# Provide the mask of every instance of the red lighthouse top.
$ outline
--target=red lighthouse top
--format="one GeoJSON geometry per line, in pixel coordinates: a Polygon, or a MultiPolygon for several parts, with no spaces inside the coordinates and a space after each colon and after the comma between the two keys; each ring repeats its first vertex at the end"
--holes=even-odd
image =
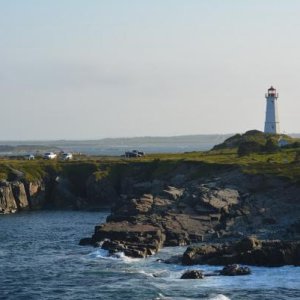
{"type": "Polygon", "coordinates": [[[278,96],[278,94],[276,94],[276,89],[272,86],[268,89],[268,93],[267,96],[279,97],[278,96]]]}

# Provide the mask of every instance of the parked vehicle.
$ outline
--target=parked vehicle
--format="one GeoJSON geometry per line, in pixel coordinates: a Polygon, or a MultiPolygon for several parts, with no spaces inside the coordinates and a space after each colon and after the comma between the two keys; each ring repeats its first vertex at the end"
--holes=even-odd
{"type": "Polygon", "coordinates": [[[134,153],[138,153],[136,154],[140,157],[145,155],[145,153],[141,151],[135,150],[131,151],[134,153]]]}
{"type": "Polygon", "coordinates": [[[71,153],[64,153],[61,155],[61,159],[64,160],[72,160],[73,158],[73,154],[71,153]]]}
{"type": "Polygon", "coordinates": [[[134,157],[141,157],[145,155],[145,153],[137,150],[133,150],[131,151],[125,152],[125,157],[131,158],[134,157]]]}
{"type": "Polygon", "coordinates": [[[46,159],[51,159],[49,160],[54,159],[58,156],[54,153],[52,152],[46,152],[45,154],[44,152],[43,158],[46,159]]]}
{"type": "Polygon", "coordinates": [[[36,157],[32,154],[27,154],[29,155],[25,155],[24,158],[27,160],[34,160],[35,158],[36,157]]]}

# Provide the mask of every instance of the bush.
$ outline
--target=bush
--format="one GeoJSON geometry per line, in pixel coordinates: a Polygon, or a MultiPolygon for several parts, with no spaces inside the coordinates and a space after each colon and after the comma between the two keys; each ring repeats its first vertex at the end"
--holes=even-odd
{"type": "Polygon", "coordinates": [[[279,150],[281,148],[277,145],[279,144],[273,139],[269,138],[266,143],[264,147],[263,148],[264,151],[269,153],[273,153],[279,150]]]}
{"type": "Polygon", "coordinates": [[[238,155],[240,156],[244,156],[248,155],[252,153],[262,152],[263,147],[260,143],[252,141],[248,141],[240,144],[238,148],[238,155]]]}

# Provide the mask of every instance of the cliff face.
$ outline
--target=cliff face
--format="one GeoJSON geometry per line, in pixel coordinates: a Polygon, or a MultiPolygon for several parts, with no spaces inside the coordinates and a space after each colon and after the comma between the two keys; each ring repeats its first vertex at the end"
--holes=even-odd
{"type": "Polygon", "coordinates": [[[12,187],[10,183],[2,182],[0,188],[0,212],[5,213],[9,213],[17,211],[17,204],[12,191],[12,187]]]}
{"type": "Polygon", "coordinates": [[[45,185],[43,181],[31,182],[24,182],[16,180],[11,182],[5,181],[0,181],[0,213],[12,213],[18,211],[22,211],[32,209],[41,209],[44,204],[46,199],[45,194],[45,185]]]}
{"type": "Polygon", "coordinates": [[[10,181],[4,180],[0,181],[0,212],[5,214],[28,210],[55,209],[99,209],[103,207],[110,207],[116,202],[119,196],[110,179],[106,177],[98,181],[93,173],[88,173],[87,178],[80,183],[81,186],[79,190],[77,185],[67,176],[56,174],[49,176],[49,174],[43,179],[32,181],[25,180],[22,173],[16,180],[10,181]]]}

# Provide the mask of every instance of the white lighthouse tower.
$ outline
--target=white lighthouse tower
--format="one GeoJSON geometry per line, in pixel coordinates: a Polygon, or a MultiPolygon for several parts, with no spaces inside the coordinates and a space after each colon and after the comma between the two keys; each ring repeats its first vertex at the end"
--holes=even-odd
{"type": "Polygon", "coordinates": [[[268,92],[265,96],[267,102],[266,107],[266,115],[264,132],[266,133],[279,134],[280,131],[279,126],[279,121],[277,104],[278,94],[276,93],[276,89],[272,86],[268,89],[268,92]]]}

